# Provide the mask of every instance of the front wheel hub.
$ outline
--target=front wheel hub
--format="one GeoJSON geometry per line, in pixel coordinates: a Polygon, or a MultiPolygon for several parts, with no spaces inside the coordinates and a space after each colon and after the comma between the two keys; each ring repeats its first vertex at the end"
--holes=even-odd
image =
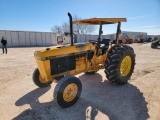
{"type": "Polygon", "coordinates": [[[76,97],[78,90],[78,88],[76,84],[72,83],[68,85],[64,90],[63,94],[63,98],[66,102],[70,102],[71,101],[76,97]]]}

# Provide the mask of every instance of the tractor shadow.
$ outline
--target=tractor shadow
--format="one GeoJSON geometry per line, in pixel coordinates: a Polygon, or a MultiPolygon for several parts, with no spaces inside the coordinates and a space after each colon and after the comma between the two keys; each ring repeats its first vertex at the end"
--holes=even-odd
{"type": "Polygon", "coordinates": [[[147,107],[147,103],[144,98],[143,95],[136,86],[134,86],[131,84],[119,85],[115,85],[111,84],[98,73],[97,73],[93,75],[89,75],[81,74],[79,77],[82,83],[83,88],[82,89],[82,93],[80,98],[76,104],[68,108],[64,109],[58,106],[54,101],[46,103],[40,103],[38,102],[38,98],[50,89],[50,87],[42,89],[38,88],[25,95],[18,100],[16,101],[15,105],[17,106],[21,106],[25,104],[30,104],[31,108],[24,111],[12,120],[23,120],[28,119],[32,120],[37,119],[44,119],[51,120],[55,119],[62,120],[92,120],[96,119],[115,120],[129,120],[133,119],[138,120],[145,120],[150,117],[149,116],[147,107]]]}
{"type": "Polygon", "coordinates": [[[21,106],[27,104],[31,105],[30,106],[33,110],[37,110],[40,109],[40,108],[45,106],[45,104],[39,102],[38,98],[44,94],[51,89],[51,86],[44,88],[37,88],[34,90],[21,97],[21,98],[16,101],[15,105],[17,106],[21,106]]]}
{"type": "Polygon", "coordinates": [[[158,48],[151,48],[155,50],[160,50],[160,47],[156,47],[158,48]]]}

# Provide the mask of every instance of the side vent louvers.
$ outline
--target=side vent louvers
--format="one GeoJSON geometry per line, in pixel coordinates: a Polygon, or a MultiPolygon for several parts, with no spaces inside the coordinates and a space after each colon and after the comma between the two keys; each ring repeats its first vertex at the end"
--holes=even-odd
{"type": "Polygon", "coordinates": [[[51,70],[51,75],[53,75],[68,71],[76,69],[76,61],[75,56],[67,56],[65,57],[58,58],[52,59],[50,60],[51,70]]]}

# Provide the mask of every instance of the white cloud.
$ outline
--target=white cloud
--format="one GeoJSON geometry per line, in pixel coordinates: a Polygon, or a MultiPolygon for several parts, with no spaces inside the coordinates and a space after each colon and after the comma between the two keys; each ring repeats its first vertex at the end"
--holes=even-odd
{"type": "Polygon", "coordinates": [[[153,16],[155,15],[144,15],[142,16],[137,16],[128,18],[126,19],[131,19],[129,20],[134,19],[145,18],[146,17],[153,16]]]}
{"type": "Polygon", "coordinates": [[[147,26],[135,27],[132,28],[154,28],[158,27],[159,29],[160,25],[152,25],[151,26],[147,26]]]}
{"type": "Polygon", "coordinates": [[[134,27],[126,28],[126,27],[122,29],[148,29],[146,30],[153,29],[160,29],[160,25],[152,25],[148,26],[142,26],[134,27]]]}

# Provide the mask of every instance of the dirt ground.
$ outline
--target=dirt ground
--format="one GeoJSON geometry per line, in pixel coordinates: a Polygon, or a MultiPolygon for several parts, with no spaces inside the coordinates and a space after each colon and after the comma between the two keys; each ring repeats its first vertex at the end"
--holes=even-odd
{"type": "Polygon", "coordinates": [[[43,47],[21,48],[8,48],[8,55],[0,53],[0,120],[12,120],[10,119],[18,120],[54,120],[52,119],[61,120],[126,120],[160,120],[160,54],[160,49],[150,49],[150,43],[144,44],[140,44],[136,43],[131,45],[129,45],[133,47],[136,54],[136,64],[135,69],[130,81],[124,85],[113,85],[108,82],[106,78],[103,70],[98,71],[95,75],[90,75],[80,74],[76,76],[81,80],[83,87],[81,96],[77,103],[71,107],[63,109],[57,105],[54,101],[53,94],[54,88],[56,84],[54,82],[50,87],[44,88],[39,88],[33,83],[32,78],[32,74],[36,66],[34,58],[34,51],[42,48],[43,47]]]}

